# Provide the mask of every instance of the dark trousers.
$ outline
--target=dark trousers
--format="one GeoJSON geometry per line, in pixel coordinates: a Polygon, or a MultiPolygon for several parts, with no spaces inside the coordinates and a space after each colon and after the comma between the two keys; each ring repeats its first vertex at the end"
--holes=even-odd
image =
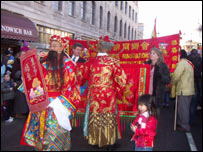
{"type": "Polygon", "coordinates": [[[9,118],[13,113],[13,100],[6,100],[4,101],[3,102],[2,110],[3,112],[3,120],[8,120],[9,118]]]}
{"type": "Polygon", "coordinates": [[[189,122],[190,124],[194,124],[195,122],[197,111],[197,107],[199,103],[199,105],[202,103],[200,103],[202,99],[201,100],[202,96],[200,90],[201,92],[201,85],[203,85],[199,83],[200,81],[201,80],[197,81],[197,79],[194,84],[195,90],[195,94],[192,98],[192,100],[190,106],[190,118],[189,122]]]}
{"type": "Polygon", "coordinates": [[[181,95],[179,96],[178,97],[178,110],[177,114],[178,114],[177,124],[179,125],[188,131],[190,131],[189,119],[189,115],[190,105],[192,98],[192,96],[185,96],[181,95]]]}

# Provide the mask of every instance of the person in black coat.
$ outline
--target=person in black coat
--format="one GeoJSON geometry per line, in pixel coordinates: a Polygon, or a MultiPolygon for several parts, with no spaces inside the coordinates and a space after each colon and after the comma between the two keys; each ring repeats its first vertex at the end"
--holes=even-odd
{"type": "Polygon", "coordinates": [[[170,83],[170,73],[169,69],[165,63],[164,64],[164,59],[161,51],[160,50],[160,49],[153,47],[150,51],[150,59],[144,64],[149,64],[151,65],[150,82],[149,94],[153,95],[155,98],[156,102],[156,106],[159,107],[163,106],[165,89],[166,85],[170,83]]]}
{"type": "Polygon", "coordinates": [[[15,91],[14,107],[14,113],[16,118],[24,118],[28,115],[29,111],[29,109],[26,99],[25,94],[17,89],[22,83],[21,75],[21,71],[20,70],[16,72],[15,75],[15,81],[17,85],[16,84],[15,91]]]}
{"type": "Polygon", "coordinates": [[[87,61],[81,57],[80,56],[82,52],[83,48],[83,45],[79,43],[75,43],[73,46],[73,54],[70,56],[75,63],[83,63],[87,61]]]}
{"type": "Polygon", "coordinates": [[[17,54],[15,59],[14,64],[11,75],[12,75],[14,82],[18,85],[15,87],[15,91],[14,106],[14,110],[15,118],[22,118],[26,117],[29,111],[29,109],[26,99],[25,94],[21,92],[17,89],[22,83],[21,76],[21,71],[20,56],[26,53],[27,51],[22,49],[21,47],[21,51],[17,54]]]}
{"type": "Polygon", "coordinates": [[[192,98],[192,100],[190,106],[190,125],[196,124],[195,123],[195,122],[197,111],[197,107],[198,105],[202,105],[202,97],[201,92],[202,94],[201,90],[202,80],[201,72],[202,74],[202,59],[198,53],[196,49],[192,49],[191,53],[188,57],[188,60],[191,61],[194,66],[194,82],[195,90],[195,94],[192,98]]]}

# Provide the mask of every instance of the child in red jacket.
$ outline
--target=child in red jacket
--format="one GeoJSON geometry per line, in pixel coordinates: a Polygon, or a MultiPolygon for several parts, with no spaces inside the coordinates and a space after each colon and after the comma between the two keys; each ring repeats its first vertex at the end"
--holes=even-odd
{"type": "Polygon", "coordinates": [[[156,134],[157,122],[157,114],[156,107],[154,103],[154,97],[153,97],[150,95],[143,95],[139,97],[138,103],[138,107],[139,113],[137,117],[136,117],[134,121],[131,125],[131,129],[134,133],[133,137],[132,137],[131,141],[135,141],[135,151],[151,151],[153,150],[154,142],[154,138],[156,134]]]}

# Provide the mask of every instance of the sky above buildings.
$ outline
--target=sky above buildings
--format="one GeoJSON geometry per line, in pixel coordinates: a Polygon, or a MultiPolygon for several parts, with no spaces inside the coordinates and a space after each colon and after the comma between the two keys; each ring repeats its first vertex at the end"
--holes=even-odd
{"type": "Polygon", "coordinates": [[[182,38],[186,40],[200,41],[202,36],[197,32],[197,28],[200,23],[202,26],[202,1],[139,1],[138,4],[139,7],[138,20],[139,23],[144,23],[144,31],[143,38],[146,39],[150,38],[153,30],[155,17],[156,19],[156,28],[158,35],[158,37],[176,34],[178,34],[180,29],[182,33],[182,38]]]}

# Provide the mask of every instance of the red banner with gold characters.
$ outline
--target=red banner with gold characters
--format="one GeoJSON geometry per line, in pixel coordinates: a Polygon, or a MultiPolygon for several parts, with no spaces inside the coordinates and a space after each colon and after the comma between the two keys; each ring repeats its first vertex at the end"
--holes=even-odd
{"type": "MultiPolygon", "coordinates": [[[[109,51],[109,55],[120,60],[120,64],[141,64],[147,60],[149,59],[149,52],[152,47],[155,47],[160,48],[163,53],[164,58],[167,65],[170,70],[170,72],[174,72],[179,56],[179,34],[176,34],[168,36],[154,38],[150,39],[141,40],[123,41],[116,41],[114,42],[114,46],[110,52],[109,51]]],[[[90,47],[87,43],[87,41],[83,40],[70,40],[70,48],[68,53],[71,54],[72,52],[72,47],[76,42],[81,43],[84,47],[81,56],[82,57],[86,59],[92,58],[96,57],[97,52],[96,52],[90,48],[95,48],[96,50],[97,45],[96,41],[89,41],[90,47]]]]}
{"type": "Polygon", "coordinates": [[[33,50],[30,50],[25,54],[20,57],[22,73],[23,84],[24,90],[29,108],[32,113],[37,112],[44,109],[48,106],[49,103],[48,98],[48,94],[46,88],[45,82],[42,71],[41,67],[37,53],[36,49],[31,49],[33,50]]]}
{"type": "MultiPolygon", "coordinates": [[[[168,36],[154,38],[150,39],[139,40],[125,41],[115,41],[114,46],[108,55],[119,60],[122,68],[124,69],[127,76],[128,80],[126,87],[126,91],[124,93],[122,101],[118,101],[118,105],[120,112],[120,114],[125,115],[129,115],[137,110],[137,101],[139,95],[148,93],[149,89],[150,67],[151,66],[142,64],[149,59],[149,53],[151,48],[154,47],[160,48],[163,53],[164,59],[171,73],[173,73],[175,69],[178,62],[179,56],[179,34],[176,34],[168,36]]],[[[97,41],[89,41],[89,42],[82,40],[70,40],[70,47],[68,53],[71,54],[72,52],[72,46],[77,42],[82,44],[84,48],[82,52],[81,57],[88,59],[96,57],[97,53],[92,48],[96,49],[97,45],[97,41]]],[[[82,104],[79,111],[84,113],[84,104],[82,104]]],[[[85,95],[83,95],[83,99],[85,100],[85,95]]]]}

